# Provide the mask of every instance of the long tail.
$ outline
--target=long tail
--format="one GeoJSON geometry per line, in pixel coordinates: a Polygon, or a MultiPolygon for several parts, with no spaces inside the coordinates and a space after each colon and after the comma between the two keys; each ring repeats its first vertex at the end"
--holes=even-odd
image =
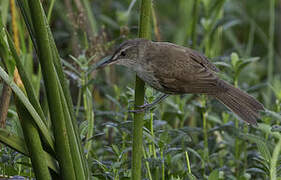
{"type": "Polygon", "coordinates": [[[264,106],[259,102],[251,96],[239,89],[223,81],[223,86],[227,89],[226,91],[222,93],[218,93],[212,96],[216,97],[221,103],[222,103],[239,116],[245,121],[251,124],[257,124],[256,120],[260,118],[259,113],[259,111],[264,110],[264,106]]]}

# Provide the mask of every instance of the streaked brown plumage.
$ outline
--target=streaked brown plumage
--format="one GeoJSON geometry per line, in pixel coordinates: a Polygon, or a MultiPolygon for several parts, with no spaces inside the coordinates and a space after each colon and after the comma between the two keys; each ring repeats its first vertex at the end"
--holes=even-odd
{"type": "Polygon", "coordinates": [[[259,118],[259,111],[264,109],[263,105],[246,93],[224,81],[220,79],[216,74],[218,70],[206,57],[198,52],[188,48],[165,42],[154,42],[143,39],[134,39],[122,43],[118,49],[115,52],[111,59],[102,64],[102,66],[108,64],[116,64],[123,65],[135,71],[139,77],[149,85],[158,90],[167,94],[182,94],[193,93],[206,94],[216,98],[244,120],[249,123],[256,124],[256,119],[259,118]]]}

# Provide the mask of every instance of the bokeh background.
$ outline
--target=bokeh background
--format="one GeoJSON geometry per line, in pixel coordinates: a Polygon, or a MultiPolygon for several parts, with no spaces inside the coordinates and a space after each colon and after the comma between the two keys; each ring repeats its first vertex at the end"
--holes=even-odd
{"type": "MultiPolygon", "coordinates": [[[[276,0],[160,0],[153,0],[151,27],[152,41],[166,41],[193,48],[205,54],[220,70],[219,76],[247,92],[264,104],[267,110],[261,113],[262,117],[257,127],[248,126],[216,100],[200,95],[190,95],[172,96],[146,112],[144,125],[143,166],[143,179],[237,179],[241,180],[252,179],[281,179],[281,160],[280,156],[281,142],[280,126],[281,118],[281,56],[280,51],[281,45],[280,32],[281,2],[276,0]]],[[[94,179],[127,179],[131,176],[132,114],[127,111],[133,108],[135,74],[124,67],[113,66],[97,71],[93,69],[95,63],[112,54],[115,48],[125,40],[138,37],[138,29],[140,6],[140,0],[43,0],[42,2],[63,63],[66,76],[69,80],[81,137],[84,143],[89,166],[94,179]],[[86,135],[90,133],[92,137],[86,141],[86,135]]],[[[10,0],[0,0],[0,13],[3,24],[13,33],[18,33],[18,43],[25,66],[37,87],[37,91],[42,104],[47,106],[44,91],[40,84],[42,80],[41,71],[23,19],[18,11],[13,15],[10,0]]],[[[1,146],[0,168],[1,174],[34,177],[29,159],[5,146],[1,146]]],[[[22,135],[12,98],[5,127],[14,133],[22,135]]],[[[147,86],[146,93],[146,102],[151,102],[161,94],[147,86]]],[[[0,80],[0,91],[3,86],[0,80]]]]}

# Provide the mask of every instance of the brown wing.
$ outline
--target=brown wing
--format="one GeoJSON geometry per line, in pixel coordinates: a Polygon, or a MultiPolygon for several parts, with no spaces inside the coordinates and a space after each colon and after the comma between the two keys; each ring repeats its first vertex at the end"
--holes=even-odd
{"type": "Polygon", "coordinates": [[[202,55],[190,49],[178,46],[172,44],[162,43],[156,43],[156,48],[154,49],[162,52],[155,53],[161,56],[154,57],[150,60],[150,64],[154,72],[155,77],[159,80],[159,82],[163,87],[167,93],[207,93],[212,94],[222,90],[219,84],[219,80],[220,81],[213,71],[217,71],[214,65],[213,65],[202,55]]]}

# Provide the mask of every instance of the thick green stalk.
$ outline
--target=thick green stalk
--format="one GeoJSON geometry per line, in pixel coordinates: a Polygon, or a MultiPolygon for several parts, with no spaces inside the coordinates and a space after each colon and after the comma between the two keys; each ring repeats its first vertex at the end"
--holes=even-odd
{"type": "MultiPolygon", "coordinates": [[[[54,62],[56,72],[62,88],[63,92],[61,98],[64,100],[60,102],[68,104],[64,107],[68,107],[68,111],[70,115],[65,111],[65,121],[67,124],[67,134],[69,139],[72,158],[77,160],[74,164],[74,168],[77,174],[86,174],[78,177],[89,177],[89,172],[86,160],[83,156],[83,151],[80,138],[78,131],[77,123],[75,118],[73,105],[68,86],[68,84],[65,79],[61,64],[59,55],[53,38],[51,32],[50,28],[49,28],[47,19],[43,12],[43,19],[45,20],[46,28],[48,32],[48,36],[51,48],[53,59],[53,64],[54,62]],[[71,120],[67,119],[71,116],[71,120]]],[[[22,14],[25,19],[26,24],[33,41],[36,52],[39,54],[37,45],[35,41],[35,36],[33,24],[31,22],[30,8],[27,4],[27,1],[18,0],[18,4],[20,5],[22,14]]],[[[41,6],[41,11],[44,12],[43,8],[41,6]]]]}
{"type": "Polygon", "coordinates": [[[28,2],[29,6],[36,39],[36,43],[38,47],[40,64],[41,64],[43,76],[44,81],[47,95],[51,118],[54,132],[55,140],[55,148],[57,155],[60,167],[61,173],[62,178],[70,180],[75,178],[75,173],[71,156],[70,151],[69,143],[65,121],[64,112],[62,107],[59,89],[59,83],[56,76],[57,76],[52,59],[52,55],[49,38],[48,36],[47,25],[45,22],[41,4],[39,0],[29,0],[28,2]]]}
{"type": "Polygon", "coordinates": [[[51,180],[51,176],[49,171],[48,168],[46,159],[41,142],[39,134],[37,130],[36,125],[32,119],[32,117],[27,110],[20,100],[16,97],[15,100],[16,105],[19,118],[21,122],[23,132],[25,140],[30,156],[34,172],[37,180],[51,180]]]}
{"type": "MultiPolygon", "coordinates": [[[[141,171],[142,149],[142,140],[143,130],[142,132],[143,127],[143,123],[144,113],[135,113],[134,115],[133,128],[133,147],[132,166],[132,180],[140,180],[141,178],[141,171]]],[[[140,78],[136,76],[135,89],[135,105],[138,106],[142,105],[144,102],[144,94],[145,90],[144,83],[140,78]]]]}
{"type": "MultiPolygon", "coordinates": [[[[28,98],[36,111],[44,123],[47,125],[47,121],[44,114],[41,106],[37,98],[32,84],[30,79],[27,74],[21,60],[20,59],[17,53],[11,38],[8,33],[6,33],[9,46],[11,52],[16,63],[16,66],[18,70],[22,81],[26,90],[26,93],[28,98]]],[[[42,130],[41,130],[38,132],[42,133],[43,140],[47,143],[46,145],[50,147],[53,152],[54,150],[54,141],[53,137],[49,134],[44,134],[42,130]]],[[[42,129],[41,126],[38,125],[39,129],[41,128],[42,129]]],[[[48,127],[44,126],[44,129],[48,129],[46,128],[48,127]]]]}
{"type": "MultiPolygon", "coordinates": [[[[51,48],[53,57],[53,61],[57,75],[60,90],[62,103],[65,115],[65,118],[67,133],[69,139],[71,154],[76,175],[78,177],[81,179],[88,179],[89,177],[89,171],[88,166],[86,160],[84,156],[82,145],[80,137],[78,130],[77,122],[74,114],[74,110],[68,84],[65,78],[65,76],[62,67],[62,63],[61,63],[59,54],[57,49],[50,29],[48,25],[47,28],[51,48]]],[[[44,14],[43,14],[44,18],[46,24],[48,24],[47,19],[44,14]]],[[[41,11],[43,12],[43,8],[41,6],[41,11]]]]}
{"type": "MultiPolygon", "coordinates": [[[[141,178],[141,171],[142,149],[142,137],[143,133],[142,131],[143,127],[143,123],[144,113],[135,113],[134,115],[133,130],[133,146],[132,167],[132,179],[135,180],[140,180],[141,178]]],[[[142,0],[141,5],[140,19],[139,26],[139,37],[142,38],[150,39],[150,31],[151,9],[151,0],[142,0]]],[[[137,107],[144,104],[144,98],[145,90],[144,83],[140,78],[136,76],[135,87],[135,107],[137,107]]]]}
{"type": "Polygon", "coordinates": [[[77,175],[78,174],[83,175],[81,176],[77,176],[81,178],[85,177],[87,180],[89,176],[89,172],[88,165],[84,156],[82,145],[78,129],[78,124],[75,117],[74,113],[74,109],[70,93],[68,84],[65,79],[59,55],[57,51],[53,37],[52,37],[50,29],[48,27],[49,38],[53,52],[53,59],[55,66],[56,71],[58,76],[57,76],[60,83],[61,96],[64,109],[68,111],[65,114],[67,126],[67,132],[71,148],[71,152],[74,163],[74,167],[77,175]]]}
{"type": "MultiPolygon", "coordinates": [[[[67,108],[68,112],[66,118],[67,128],[67,132],[70,144],[72,148],[71,149],[72,158],[74,159],[74,167],[77,175],[78,174],[83,174],[82,176],[78,176],[80,179],[85,176],[85,180],[89,178],[89,172],[88,165],[85,158],[83,149],[81,141],[77,123],[74,113],[74,109],[73,104],[70,93],[69,86],[66,80],[63,70],[62,65],[58,51],[56,47],[55,42],[51,33],[49,26],[47,28],[50,42],[53,55],[53,60],[60,84],[61,92],[63,100],[62,102],[66,104],[65,108],[67,108]]],[[[45,23],[47,23],[47,20],[45,16],[45,23]]]]}

